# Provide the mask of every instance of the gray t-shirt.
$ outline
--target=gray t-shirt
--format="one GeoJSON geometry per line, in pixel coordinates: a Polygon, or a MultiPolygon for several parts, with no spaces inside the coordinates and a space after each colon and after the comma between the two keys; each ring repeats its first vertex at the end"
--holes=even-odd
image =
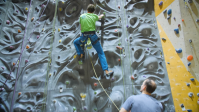
{"type": "Polygon", "coordinates": [[[162,104],[160,103],[155,99],[151,96],[146,94],[141,94],[139,95],[134,95],[129,97],[122,106],[124,109],[128,111],[131,110],[131,112],[162,112],[163,110],[162,104]]]}

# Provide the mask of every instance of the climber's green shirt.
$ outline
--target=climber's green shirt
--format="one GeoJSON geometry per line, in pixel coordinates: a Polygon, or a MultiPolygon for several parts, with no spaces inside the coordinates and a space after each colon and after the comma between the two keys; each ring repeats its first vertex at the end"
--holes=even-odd
{"type": "Polygon", "coordinates": [[[97,15],[92,13],[85,13],[80,16],[81,31],[82,33],[85,32],[91,31],[95,31],[95,22],[99,20],[97,19],[99,19],[97,15]]]}

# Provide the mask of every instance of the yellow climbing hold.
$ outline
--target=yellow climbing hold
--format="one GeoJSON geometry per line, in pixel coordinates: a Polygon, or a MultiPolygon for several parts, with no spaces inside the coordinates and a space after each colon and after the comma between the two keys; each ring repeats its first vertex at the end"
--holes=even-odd
{"type": "Polygon", "coordinates": [[[60,32],[60,28],[58,28],[58,32],[60,32]]]}
{"type": "Polygon", "coordinates": [[[64,1],[61,2],[64,4],[64,1]]]}
{"type": "Polygon", "coordinates": [[[27,11],[28,9],[26,6],[25,10],[27,11]]]}
{"type": "Polygon", "coordinates": [[[44,31],[44,28],[42,28],[42,31],[44,31]]]}
{"type": "Polygon", "coordinates": [[[62,8],[59,8],[60,11],[62,11],[62,8]]]}
{"type": "Polygon", "coordinates": [[[74,55],[74,60],[77,56],[78,55],[74,55]]]}
{"type": "Polygon", "coordinates": [[[61,43],[61,39],[60,38],[59,43],[61,43]]]}

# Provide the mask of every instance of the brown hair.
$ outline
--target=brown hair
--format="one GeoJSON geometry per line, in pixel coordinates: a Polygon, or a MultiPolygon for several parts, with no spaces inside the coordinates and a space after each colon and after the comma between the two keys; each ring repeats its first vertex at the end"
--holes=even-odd
{"type": "Polygon", "coordinates": [[[154,81],[150,79],[146,79],[145,83],[146,87],[146,91],[149,93],[153,93],[155,90],[157,86],[156,85],[154,81]]]}
{"type": "Polygon", "coordinates": [[[93,13],[95,10],[95,6],[93,4],[89,4],[87,8],[88,12],[93,13]]]}

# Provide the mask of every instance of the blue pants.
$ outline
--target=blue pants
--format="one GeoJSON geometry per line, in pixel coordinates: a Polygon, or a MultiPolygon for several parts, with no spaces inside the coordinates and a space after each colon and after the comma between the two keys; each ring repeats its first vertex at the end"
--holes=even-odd
{"type": "MultiPolygon", "coordinates": [[[[98,56],[100,60],[103,71],[108,70],[108,66],[106,58],[100,43],[99,42],[98,40],[97,43],[96,42],[93,46],[94,48],[97,52],[98,56]]],[[[75,39],[73,43],[74,43],[76,49],[77,55],[79,55],[83,54],[83,50],[81,46],[79,45],[83,45],[86,44],[88,38],[83,36],[83,33],[79,38],[75,39]]],[[[92,34],[94,35],[87,35],[90,37],[92,45],[98,38],[96,34],[92,34]]]]}

